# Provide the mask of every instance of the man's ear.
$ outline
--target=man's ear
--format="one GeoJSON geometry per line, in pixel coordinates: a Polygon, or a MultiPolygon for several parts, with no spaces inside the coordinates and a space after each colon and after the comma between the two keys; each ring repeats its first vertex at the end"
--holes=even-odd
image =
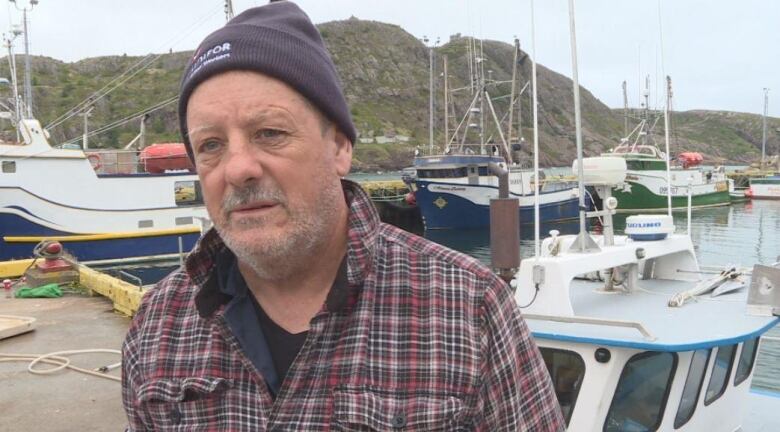
{"type": "Polygon", "coordinates": [[[347,137],[336,128],[334,139],[336,152],[335,155],[335,163],[337,172],[340,177],[345,177],[349,172],[351,168],[353,144],[347,137]]]}

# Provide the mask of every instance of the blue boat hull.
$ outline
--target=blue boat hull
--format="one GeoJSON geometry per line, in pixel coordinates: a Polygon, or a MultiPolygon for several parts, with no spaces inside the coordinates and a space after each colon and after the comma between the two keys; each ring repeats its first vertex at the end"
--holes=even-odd
{"type": "MultiPolygon", "coordinates": [[[[417,181],[418,187],[415,193],[417,204],[420,209],[426,229],[481,229],[488,228],[490,224],[490,210],[489,205],[480,205],[454,194],[442,192],[430,192],[426,186],[430,183],[417,181]],[[440,197],[443,201],[437,203],[447,202],[442,206],[436,204],[440,197]]],[[[579,205],[577,197],[551,203],[540,204],[540,223],[546,223],[574,219],[579,217],[579,205]]],[[[520,225],[534,225],[534,206],[518,206],[520,225]]]]}
{"type": "MultiPolygon", "coordinates": [[[[185,234],[173,234],[142,237],[132,237],[82,241],[62,241],[63,246],[67,252],[74,256],[80,261],[96,261],[146,257],[179,253],[179,237],[182,237],[182,249],[186,252],[192,249],[199,237],[199,233],[187,233],[185,234]]],[[[56,230],[36,224],[14,214],[0,213],[0,261],[31,258],[36,242],[5,242],[5,236],[67,236],[75,234],[56,230]]]]}

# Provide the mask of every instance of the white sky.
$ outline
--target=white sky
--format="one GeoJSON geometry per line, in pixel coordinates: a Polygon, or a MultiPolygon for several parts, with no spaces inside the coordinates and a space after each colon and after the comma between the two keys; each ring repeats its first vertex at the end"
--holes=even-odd
{"type": "MultiPolygon", "coordinates": [[[[640,76],[651,75],[651,105],[662,106],[664,69],[673,79],[675,110],[708,109],[761,113],[763,109],[763,87],[770,87],[769,114],[780,117],[780,0],[660,0],[661,19],[659,24],[659,0],[578,0],[576,9],[580,83],[611,107],[622,107],[621,81],[628,80],[630,105],[637,106],[640,90],[640,76]],[[661,33],[663,29],[663,63],[660,46],[661,33]]],[[[88,57],[123,54],[133,55],[194,49],[203,37],[224,23],[223,0],[41,0],[30,15],[31,53],[71,62],[88,57]]],[[[443,42],[457,32],[510,43],[517,34],[524,50],[531,51],[530,0],[298,0],[299,4],[316,23],[355,17],[397,24],[415,36],[440,37],[443,42]]],[[[536,43],[538,62],[567,76],[572,76],[567,0],[536,0],[536,43]]],[[[8,32],[11,21],[21,24],[21,15],[10,2],[0,8],[0,32],[8,32]]],[[[234,0],[236,14],[266,0],[234,0]]],[[[24,52],[19,38],[16,43],[17,52],[24,52]]],[[[19,5],[28,5],[30,0],[16,0],[19,5]]]]}

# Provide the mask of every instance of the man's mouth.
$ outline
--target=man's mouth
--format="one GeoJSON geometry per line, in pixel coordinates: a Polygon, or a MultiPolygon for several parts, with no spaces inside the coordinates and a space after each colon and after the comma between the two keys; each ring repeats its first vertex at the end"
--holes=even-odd
{"type": "Polygon", "coordinates": [[[279,206],[279,202],[267,201],[259,201],[240,205],[235,207],[228,212],[230,216],[236,216],[240,217],[245,216],[254,216],[263,214],[279,206]]]}

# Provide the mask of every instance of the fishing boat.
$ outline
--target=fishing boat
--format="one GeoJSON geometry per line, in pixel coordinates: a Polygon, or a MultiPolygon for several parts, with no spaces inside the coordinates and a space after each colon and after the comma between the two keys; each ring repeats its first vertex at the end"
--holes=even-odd
{"type": "MultiPolygon", "coordinates": [[[[541,200],[540,223],[546,223],[576,219],[579,211],[578,194],[575,183],[564,180],[546,180],[541,174],[537,180],[532,170],[522,167],[520,163],[521,137],[513,138],[511,113],[509,117],[506,136],[499,121],[488,90],[495,83],[486,81],[482,74],[484,55],[479,55],[474,58],[476,80],[472,86],[474,94],[463,118],[452,135],[445,126],[446,145],[443,153],[436,154],[433,149],[431,136],[430,155],[414,157],[414,175],[405,175],[405,180],[413,190],[426,229],[484,229],[490,225],[490,200],[499,197],[499,181],[493,172],[505,169],[509,172],[509,197],[519,199],[518,210],[520,225],[534,225],[534,190],[539,189],[541,200]],[[487,111],[494,122],[494,128],[488,130],[483,115],[487,111]]],[[[509,112],[513,112],[515,103],[522,90],[516,95],[514,83],[520,50],[516,40],[513,76],[509,112]]],[[[468,40],[470,51],[476,53],[479,49],[473,39],[468,40]]],[[[445,75],[445,95],[449,92],[445,75]]],[[[445,112],[445,119],[450,118],[449,114],[445,112]]]]}
{"type": "MultiPolygon", "coordinates": [[[[653,134],[654,126],[660,117],[653,118],[648,106],[649,91],[646,91],[643,113],[637,126],[622,140],[618,146],[602,156],[617,156],[625,159],[628,169],[626,181],[622,187],[611,192],[619,201],[618,212],[664,212],[668,206],[667,188],[670,188],[672,208],[676,210],[683,210],[687,208],[690,194],[693,208],[709,207],[729,205],[733,196],[739,199],[739,194],[735,192],[733,181],[726,176],[725,167],[721,166],[706,169],[701,166],[703,158],[699,152],[683,152],[669,162],[666,154],[660,150],[654,141],[653,134]]],[[[668,80],[667,93],[671,94],[671,81],[668,80]]],[[[602,199],[596,195],[595,200],[602,199]]]]}
{"type": "MultiPolygon", "coordinates": [[[[68,253],[81,262],[93,264],[120,264],[174,259],[192,248],[204,227],[210,224],[203,201],[198,180],[183,144],[169,143],[144,146],[144,122],[150,113],[174,101],[170,99],[140,113],[141,133],[122,150],[88,150],[88,134],[86,130],[82,138],[54,146],[50,145],[48,132],[33,115],[30,67],[25,68],[24,98],[18,94],[15,61],[12,40],[7,40],[11,81],[3,80],[2,84],[10,84],[12,99],[0,100],[1,118],[10,120],[15,130],[15,138],[0,139],[0,261],[32,257],[36,245],[45,240],[58,240],[68,253]],[[138,142],[141,150],[128,150],[138,142]]],[[[77,114],[88,115],[95,103],[116,87],[106,86],[50,124],[52,128],[77,114]]],[[[25,25],[25,42],[28,36],[25,25]]]]}
{"type": "Polygon", "coordinates": [[[780,174],[776,175],[759,178],[751,178],[749,188],[746,192],[746,195],[753,199],[780,199],[780,174]]]}
{"type": "MultiPolygon", "coordinates": [[[[780,322],[780,263],[744,267],[706,268],[699,266],[690,236],[676,232],[671,215],[637,215],[627,218],[626,235],[613,235],[611,218],[615,212],[608,207],[594,213],[605,221],[603,235],[558,235],[555,231],[541,243],[540,255],[523,261],[513,283],[516,288],[516,299],[542,353],[570,431],[646,431],[650,430],[709,431],[757,431],[780,430],[780,394],[750,389],[754,367],[762,336],[780,322]]],[[[608,191],[621,187],[621,182],[594,181],[607,176],[591,172],[589,186],[599,189],[615,207],[608,191]]]]}
{"type": "Polygon", "coordinates": [[[44,240],[58,240],[67,251],[81,261],[90,263],[123,260],[161,259],[189,251],[199,237],[204,224],[208,223],[197,176],[186,169],[164,170],[153,173],[144,171],[137,151],[85,151],[79,148],[55,148],[50,145],[45,131],[36,119],[21,119],[18,124],[21,142],[0,142],[0,261],[30,257],[35,245],[44,240]]]}
{"type": "MultiPolygon", "coordinates": [[[[498,178],[490,173],[489,167],[491,163],[509,171],[510,183],[509,190],[511,198],[519,198],[518,211],[521,225],[532,225],[534,221],[534,188],[537,187],[532,171],[516,165],[508,165],[504,158],[496,156],[464,154],[466,155],[440,155],[416,158],[415,197],[424,221],[426,229],[475,229],[488,227],[490,222],[490,200],[498,198],[499,192],[498,178]]],[[[540,182],[540,220],[544,223],[577,219],[578,211],[578,198],[576,184],[570,181],[558,181],[556,182],[540,182]]]]}
{"type": "MultiPolygon", "coordinates": [[[[624,141],[616,148],[603,156],[618,156],[625,159],[628,167],[627,179],[624,186],[612,192],[618,200],[619,204],[618,212],[664,212],[667,207],[667,165],[666,156],[657,146],[632,143],[624,141]]],[[[726,177],[725,168],[721,166],[710,169],[703,169],[696,165],[673,164],[669,170],[671,183],[672,207],[677,210],[684,210],[687,206],[689,192],[690,193],[694,208],[719,206],[730,204],[730,194],[734,192],[733,181],[726,177]]]]}

